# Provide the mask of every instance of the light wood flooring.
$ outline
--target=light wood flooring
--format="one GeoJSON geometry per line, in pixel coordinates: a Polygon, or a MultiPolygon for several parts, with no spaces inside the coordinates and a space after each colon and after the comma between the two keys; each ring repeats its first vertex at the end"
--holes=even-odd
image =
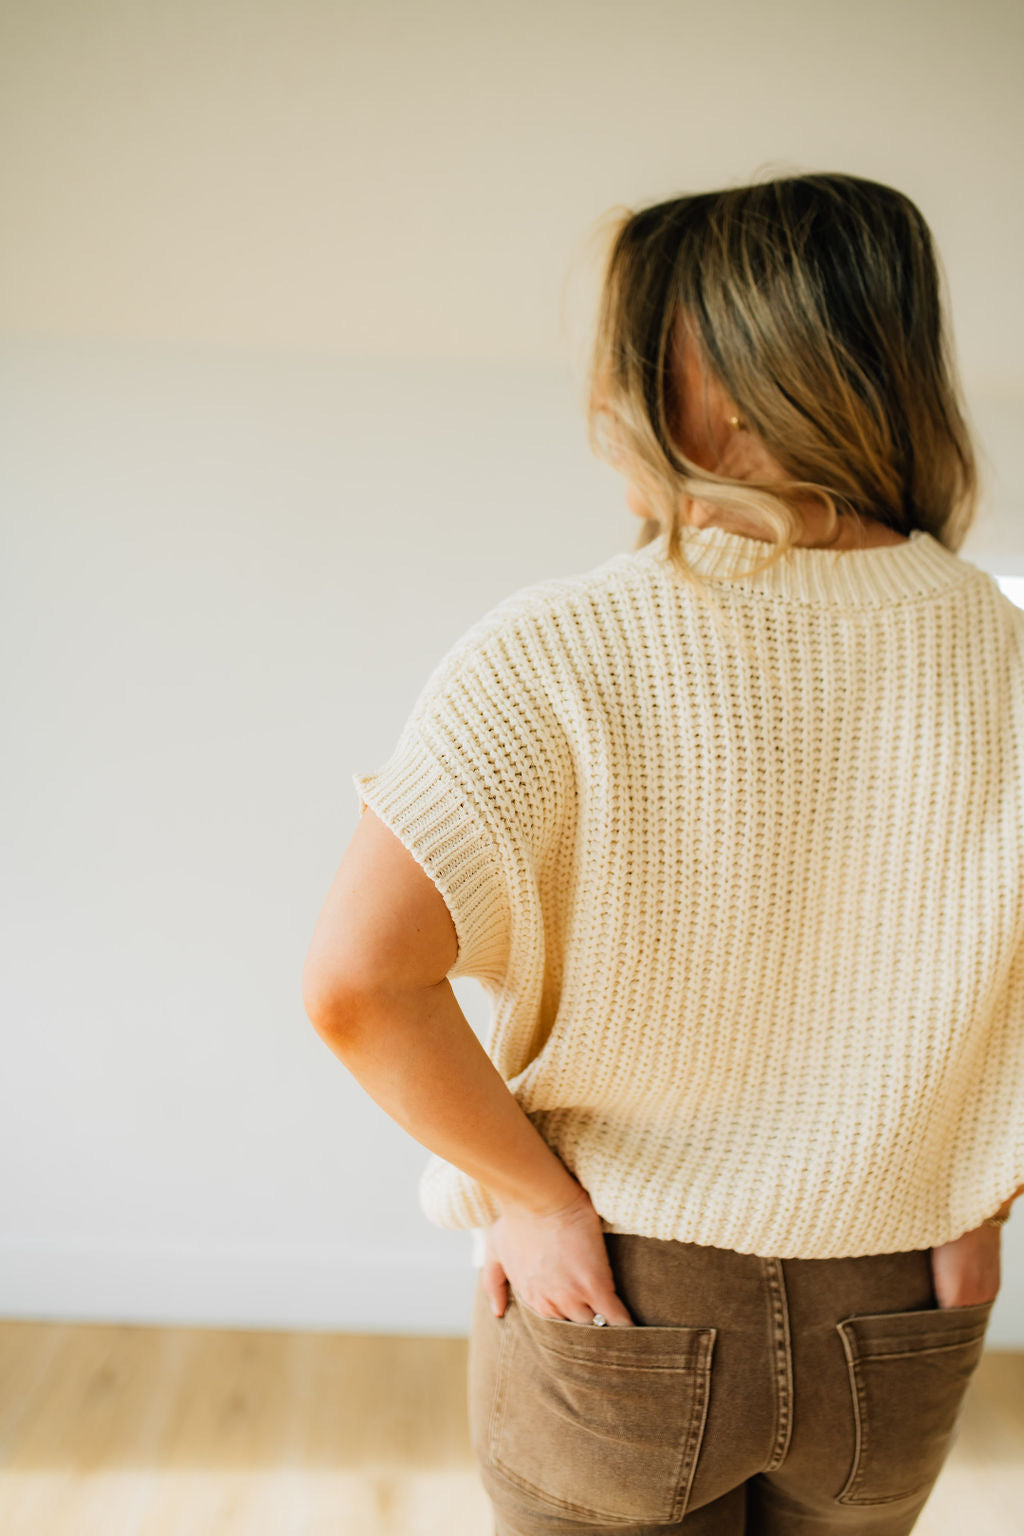
{"type": "MultiPolygon", "coordinates": [[[[0,1321],[0,1533],[10,1536],[491,1536],[490,1508],[470,1451],[465,1404],[466,1339],[0,1321]]],[[[956,1445],[914,1536],[1024,1536],[1024,1352],[986,1351],[972,1381],[956,1445]]]]}

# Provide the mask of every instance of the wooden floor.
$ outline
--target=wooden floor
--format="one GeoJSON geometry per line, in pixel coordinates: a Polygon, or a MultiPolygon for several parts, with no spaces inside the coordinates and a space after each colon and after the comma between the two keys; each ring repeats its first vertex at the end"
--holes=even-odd
{"type": "MultiPolygon", "coordinates": [[[[300,1536],[491,1536],[490,1510],[469,1447],[465,1402],[466,1340],[354,1334],[261,1332],[0,1321],[0,1531],[5,1536],[300,1536]]],[[[987,1351],[971,1384],[956,1445],[914,1536],[1020,1536],[1024,1529],[1024,1352],[987,1351]]]]}

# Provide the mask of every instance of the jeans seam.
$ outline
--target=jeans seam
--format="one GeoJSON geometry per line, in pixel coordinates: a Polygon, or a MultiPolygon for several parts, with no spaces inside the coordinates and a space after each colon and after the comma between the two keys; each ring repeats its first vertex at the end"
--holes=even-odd
{"type": "Polygon", "coordinates": [[[709,1405],[710,1374],[712,1367],[718,1327],[709,1327],[706,1335],[702,1337],[699,1348],[699,1364],[697,1370],[699,1390],[696,1394],[685,1444],[685,1456],[680,1468],[688,1465],[688,1474],[684,1483],[677,1477],[680,1486],[672,1516],[673,1521],[682,1520],[688,1512],[696,1470],[704,1436],[709,1405]]]}
{"type": "Polygon", "coordinates": [[[774,1374],[773,1390],[774,1422],[774,1438],[769,1458],[762,1470],[767,1473],[778,1468],[786,1456],[791,1439],[793,1419],[792,1404],[793,1394],[792,1359],[788,1304],[781,1258],[764,1256],[762,1264],[769,1302],[770,1350],[774,1374]]]}
{"type": "MultiPolygon", "coordinates": [[[[496,1370],[495,1388],[488,1427],[488,1454],[493,1464],[495,1460],[500,1423],[504,1412],[507,1370],[506,1359],[508,1353],[509,1331],[506,1325],[500,1328],[500,1340],[496,1370]]],[[[498,1323],[503,1324],[506,1320],[503,1316],[498,1323]]]]}

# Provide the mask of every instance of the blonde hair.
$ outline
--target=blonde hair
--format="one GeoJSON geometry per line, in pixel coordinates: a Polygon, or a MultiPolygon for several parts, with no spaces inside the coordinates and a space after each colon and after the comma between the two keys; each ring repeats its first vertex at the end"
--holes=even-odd
{"type": "Polygon", "coordinates": [[[793,498],[821,499],[836,537],[840,518],[870,517],[905,535],[923,529],[952,551],[959,549],[977,512],[978,460],[965,414],[948,327],[944,277],[928,225],[911,199],[884,184],[842,173],[809,173],[669,199],[638,210],[614,211],[586,380],[586,418],[590,448],[638,487],[650,511],[635,548],[667,532],[666,553],[683,578],[706,597],[706,582],[685,558],[681,545],[681,501],[688,497],[754,524],[776,550],[750,570],[764,571],[785,558],[805,527],[793,498]],[[718,379],[744,421],[790,478],[780,481],[737,479],[703,468],[683,455],[675,434],[680,384],[672,369],[673,328],[684,316],[704,370],[718,379]]]}

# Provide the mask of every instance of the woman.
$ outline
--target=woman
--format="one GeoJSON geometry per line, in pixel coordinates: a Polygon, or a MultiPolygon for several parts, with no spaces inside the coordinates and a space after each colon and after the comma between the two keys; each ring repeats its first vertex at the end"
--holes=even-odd
{"type": "Polygon", "coordinates": [[[946,1459],[1000,1283],[1000,1227],[1024,1181],[1024,617],[990,577],[956,555],[976,512],[976,468],[943,323],[938,264],[922,214],[898,191],[850,175],[812,174],[671,200],[618,218],[608,252],[589,380],[591,443],[627,477],[629,506],[645,521],[638,547],[576,577],[546,579],[511,595],[473,626],[434,668],[385,768],[354,779],[364,811],[316,927],[303,976],[304,1005],[319,1032],[377,1102],[432,1153],[421,1183],[422,1208],[438,1226],[476,1229],[480,1274],[470,1336],[469,1403],[473,1441],[499,1536],[599,1532],[903,1533],[911,1530],[946,1459]],[[486,1051],[466,1024],[447,978],[480,977],[494,1007],[486,1051]]]}

